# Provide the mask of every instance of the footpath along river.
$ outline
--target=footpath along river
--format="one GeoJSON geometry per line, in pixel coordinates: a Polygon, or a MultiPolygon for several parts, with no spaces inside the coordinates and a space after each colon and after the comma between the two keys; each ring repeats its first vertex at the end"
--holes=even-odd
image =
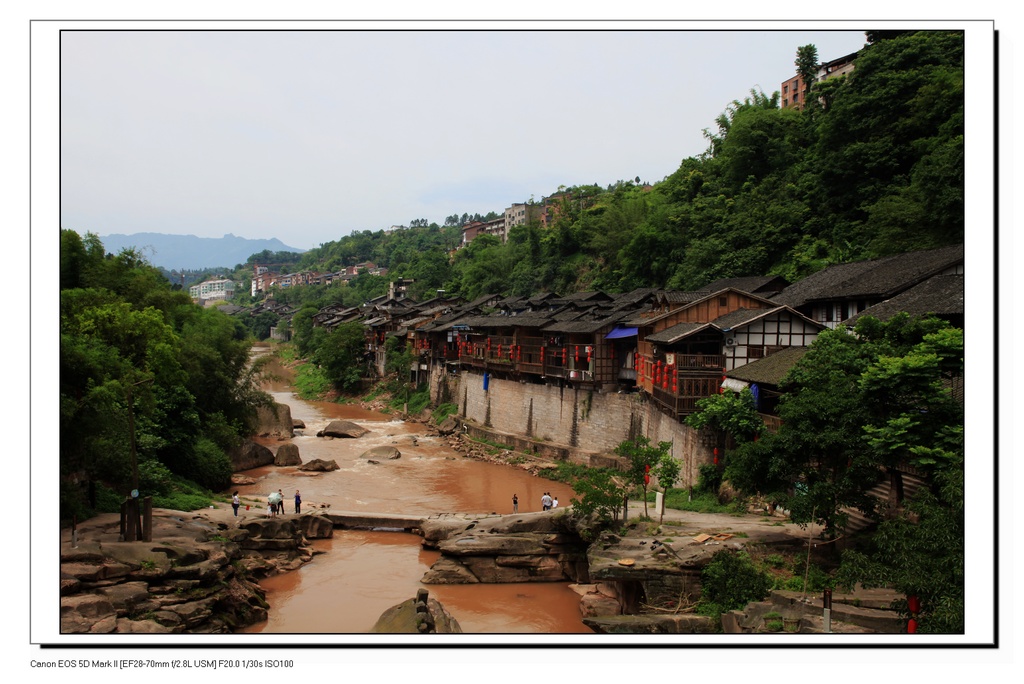
{"type": "MultiPolygon", "coordinates": [[[[336,461],[341,469],[329,473],[307,474],[294,468],[269,466],[244,472],[258,483],[237,487],[244,502],[254,506],[240,516],[263,515],[269,492],[282,490],[290,514],[296,489],[300,491],[304,508],[329,506],[331,510],[422,514],[447,513],[512,513],[512,494],[518,495],[520,512],[540,510],[540,497],[548,490],[566,504],[573,494],[568,486],[528,474],[520,469],[466,459],[449,449],[440,438],[429,435],[424,424],[408,423],[358,406],[302,400],[293,394],[288,371],[277,366],[272,370],[283,379],[266,387],[277,402],[290,405],[292,416],[306,424],[290,441],[297,446],[303,463],[315,458],[336,461]],[[334,419],[352,420],[371,431],[359,439],[322,439],[314,434],[334,419]],[[396,446],[402,458],[373,464],[359,456],[371,447],[396,446]]],[[[242,630],[249,633],[367,633],[385,610],[414,596],[418,588],[426,587],[459,622],[464,632],[492,634],[590,633],[579,617],[579,596],[565,583],[423,585],[418,582],[439,554],[422,549],[419,536],[399,532],[337,530],[333,539],[313,542],[322,552],[299,570],[261,580],[271,607],[269,620],[242,630]]],[[[285,441],[263,440],[273,452],[285,441]]]]}

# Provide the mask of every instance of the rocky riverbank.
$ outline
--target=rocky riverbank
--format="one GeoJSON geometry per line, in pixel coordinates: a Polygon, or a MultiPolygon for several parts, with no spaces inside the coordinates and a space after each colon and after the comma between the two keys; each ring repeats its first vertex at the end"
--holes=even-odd
{"type": "Polygon", "coordinates": [[[225,633],[266,619],[268,607],[258,579],[300,567],[316,554],[308,540],[333,536],[333,525],[323,515],[313,514],[284,518],[250,519],[237,526],[229,508],[224,507],[189,513],[154,508],[152,542],[120,542],[120,519],[118,514],[102,514],[79,525],[73,541],[71,529],[62,530],[60,563],[61,633],[225,633]]]}

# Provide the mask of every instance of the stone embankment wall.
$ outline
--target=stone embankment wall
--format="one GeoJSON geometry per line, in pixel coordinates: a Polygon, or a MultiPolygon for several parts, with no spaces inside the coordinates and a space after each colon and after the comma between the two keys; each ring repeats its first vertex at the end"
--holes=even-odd
{"type": "Polygon", "coordinates": [[[699,466],[713,462],[713,444],[705,444],[699,432],[661,412],[657,406],[638,393],[626,394],[575,389],[571,387],[523,383],[490,377],[485,390],[483,375],[474,373],[451,375],[436,370],[431,376],[431,396],[438,403],[450,402],[457,404],[459,415],[468,421],[497,431],[531,440],[541,456],[546,452],[558,459],[567,454],[574,460],[589,460],[588,455],[610,454],[622,441],[640,436],[648,437],[653,445],[663,441],[673,443],[672,454],[682,464],[678,488],[697,484],[699,466]]]}

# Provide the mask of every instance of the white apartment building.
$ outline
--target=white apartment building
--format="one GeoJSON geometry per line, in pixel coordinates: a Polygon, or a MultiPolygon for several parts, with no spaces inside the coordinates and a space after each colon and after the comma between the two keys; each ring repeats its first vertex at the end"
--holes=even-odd
{"type": "Polygon", "coordinates": [[[218,279],[204,282],[190,287],[189,292],[192,300],[225,299],[234,295],[235,284],[232,280],[226,279],[218,279]]]}

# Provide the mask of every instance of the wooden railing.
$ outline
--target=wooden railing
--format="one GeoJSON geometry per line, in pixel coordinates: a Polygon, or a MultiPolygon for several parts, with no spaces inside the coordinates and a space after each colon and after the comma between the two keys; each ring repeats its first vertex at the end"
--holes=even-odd
{"type": "Polygon", "coordinates": [[[674,354],[675,367],[680,373],[689,372],[696,369],[701,372],[705,372],[709,369],[724,369],[725,363],[725,356],[720,354],[674,354]]]}
{"type": "Polygon", "coordinates": [[[721,385],[721,376],[717,374],[711,375],[706,374],[698,377],[690,375],[680,377],[674,390],[672,384],[667,388],[660,385],[653,385],[650,390],[652,398],[666,409],[677,417],[697,412],[697,402],[702,399],[718,393],[721,385]]]}

